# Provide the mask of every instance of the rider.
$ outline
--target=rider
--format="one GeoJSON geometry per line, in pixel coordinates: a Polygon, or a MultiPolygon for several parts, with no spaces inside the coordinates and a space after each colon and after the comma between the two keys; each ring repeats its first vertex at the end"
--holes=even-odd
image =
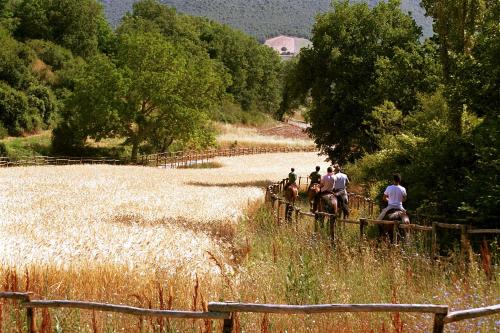
{"type": "Polygon", "coordinates": [[[325,195],[326,194],[333,194],[335,181],[335,174],[334,176],[332,167],[328,167],[327,170],[327,174],[325,174],[322,178],[321,176],[320,185],[320,192],[316,194],[314,198],[313,205],[313,211],[314,213],[317,209],[321,196],[325,195]]]}
{"type": "Polygon", "coordinates": [[[322,177],[320,183],[321,192],[320,193],[321,195],[328,194],[333,194],[335,181],[335,174],[334,176],[333,171],[332,167],[328,167],[327,170],[327,174],[322,177]]]}
{"type": "Polygon", "coordinates": [[[291,168],[291,172],[288,175],[288,181],[284,189],[286,190],[289,186],[292,186],[297,187],[296,180],[297,182],[297,176],[294,168],[291,168]]]}
{"type": "Polygon", "coordinates": [[[334,192],[339,200],[344,216],[344,218],[348,218],[349,214],[348,200],[348,196],[346,188],[348,183],[349,183],[349,179],[347,175],[341,171],[339,164],[335,164],[334,167],[335,175],[335,179],[334,192]]]}
{"type": "Polygon", "coordinates": [[[398,174],[393,174],[393,180],[394,184],[387,187],[384,193],[383,199],[388,202],[387,207],[383,209],[378,217],[378,220],[382,220],[385,216],[388,211],[392,209],[402,210],[400,211],[407,212],[403,207],[403,202],[406,201],[407,195],[406,189],[400,185],[401,181],[401,176],[398,174]]]}
{"type": "Polygon", "coordinates": [[[309,177],[310,181],[309,190],[313,184],[319,184],[321,180],[321,174],[319,173],[320,167],[321,166],[316,166],[315,171],[312,172],[309,177]]]}

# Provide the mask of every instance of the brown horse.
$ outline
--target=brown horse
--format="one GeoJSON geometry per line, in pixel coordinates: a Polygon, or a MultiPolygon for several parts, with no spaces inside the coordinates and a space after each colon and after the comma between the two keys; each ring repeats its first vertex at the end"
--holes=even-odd
{"type": "MultiPolygon", "coordinates": [[[[320,198],[318,203],[317,212],[322,213],[326,213],[331,214],[334,216],[329,216],[328,221],[329,227],[329,231],[331,239],[333,242],[334,235],[335,219],[338,214],[338,203],[336,195],[332,193],[324,193],[326,194],[321,193],[320,198]]],[[[320,228],[324,228],[324,218],[326,217],[320,214],[316,214],[315,219],[315,231],[318,232],[320,228]]]]}
{"type": "Polygon", "coordinates": [[[285,189],[284,194],[285,199],[287,202],[285,212],[285,217],[288,222],[291,221],[292,216],[293,208],[298,197],[298,189],[296,185],[292,184],[285,189]]]}
{"type": "MultiPolygon", "coordinates": [[[[408,214],[402,210],[396,209],[391,209],[385,214],[384,220],[393,221],[398,221],[403,224],[409,224],[410,220],[408,214]]],[[[378,224],[379,232],[380,237],[384,238],[388,238],[392,243],[394,239],[394,225],[382,225],[378,224]]],[[[405,231],[404,229],[400,231],[398,229],[398,233],[401,237],[405,237],[405,231]]]]}
{"type": "Polygon", "coordinates": [[[308,191],[308,200],[310,207],[311,212],[314,212],[314,201],[316,196],[320,191],[320,184],[316,183],[311,185],[308,191]]]}

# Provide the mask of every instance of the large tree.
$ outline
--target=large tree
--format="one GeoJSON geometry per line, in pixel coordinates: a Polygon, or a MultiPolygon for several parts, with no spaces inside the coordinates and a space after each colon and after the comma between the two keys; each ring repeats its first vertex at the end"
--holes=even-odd
{"type": "Polygon", "coordinates": [[[75,91],[66,104],[66,119],[56,136],[66,133],[62,130],[67,125],[66,134],[74,128],[78,130],[77,139],[82,140],[89,137],[99,140],[108,137],[124,137],[132,147],[131,159],[136,160],[140,145],[146,143],[165,149],[175,140],[189,140],[192,136],[200,137],[199,133],[203,131],[207,114],[216,103],[224,89],[220,76],[216,75],[208,57],[199,57],[195,58],[184,51],[180,45],[174,45],[166,40],[161,34],[149,32],[128,32],[119,36],[116,53],[112,59],[102,55],[93,58],[75,77],[75,91]]]}
{"type": "Polygon", "coordinates": [[[448,102],[451,109],[450,115],[455,133],[460,136],[462,132],[462,115],[466,102],[463,95],[459,94],[461,83],[457,78],[460,74],[459,64],[462,59],[470,56],[471,51],[474,47],[478,34],[478,30],[483,25],[488,9],[498,4],[498,0],[422,0],[422,6],[426,9],[427,15],[432,16],[434,22],[433,27],[436,34],[435,38],[439,47],[444,79],[447,85],[448,102]]]}
{"type": "Polygon", "coordinates": [[[293,88],[294,93],[307,96],[306,92],[310,93],[312,104],[309,116],[312,125],[310,132],[315,139],[316,144],[334,160],[340,161],[353,160],[378,148],[374,138],[370,136],[367,120],[375,107],[389,100],[395,103],[396,107],[407,113],[414,102],[417,91],[433,91],[437,83],[429,76],[435,76],[436,65],[427,62],[426,53],[433,51],[421,49],[419,41],[421,31],[409,15],[403,14],[399,8],[400,1],[381,2],[371,9],[366,3],[351,4],[347,1],[334,1],[332,11],[319,16],[313,30],[313,47],[302,52],[297,67],[301,81],[301,89],[293,88]],[[395,78],[402,80],[396,83],[395,78]]]}

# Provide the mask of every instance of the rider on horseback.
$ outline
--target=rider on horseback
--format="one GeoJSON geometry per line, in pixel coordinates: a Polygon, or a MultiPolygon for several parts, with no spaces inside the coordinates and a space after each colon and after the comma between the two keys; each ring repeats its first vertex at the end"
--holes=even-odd
{"type": "Polygon", "coordinates": [[[297,174],[296,176],[295,169],[293,168],[291,168],[291,172],[288,175],[288,181],[284,188],[285,191],[289,186],[293,186],[297,188],[298,187],[296,183],[297,179],[297,174]]]}
{"type": "Polygon", "coordinates": [[[406,201],[407,195],[406,189],[400,185],[401,181],[401,176],[398,174],[394,174],[393,177],[394,184],[387,187],[384,193],[384,200],[389,202],[388,203],[387,207],[383,209],[377,219],[379,220],[383,220],[386,214],[392,209],[399,210],[405,212],[407,211],[403,207],[403,202],[406,201]]]}
{"type": "Polygon", "coordinates": [[[335,164],[334,167],[335,175],[335,179],[334,192],[342,208],[343,213],[346,220],[349,216],[348,197],[346,187],[349,182],[349,178],[345,173],[341,172],[341,168],[339,164],[335,164]]]}
{"type": "Polygon", "coordinates": [[[319,173],[320,167],[321,166],[316,166],[316,170],[311,173],[309,177],[310,180],[309,189],[315,184],[319,184],[321,180],[321,174],[319,173]]]}
{"type": "Polygon", "coordinates": [[[327,174],[322,177],[320,183],[321,192],[320,193],[321,195],[328,194],[333,194],[335,182],[335,174],[334,176],[332,167],[328,167],[327,170],[327,174]]]}
{"type": "Polygon", "coordinates": [[[333,171],[332,167],[328,167],[327,170],[327,174],[325,174],[322,178],[321,176],[320,185],[320,192],[317,193],[314,198],[313,207],[313,212],[314,212],[318,209],[318,205],[321,197],[328,194],[333,194],[335,182],[335,174],[334,176],[333,171]]]}

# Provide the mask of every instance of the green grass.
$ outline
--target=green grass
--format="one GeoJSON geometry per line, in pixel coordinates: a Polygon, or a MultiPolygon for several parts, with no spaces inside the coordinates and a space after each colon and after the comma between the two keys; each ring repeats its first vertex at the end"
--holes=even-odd
{"type": "Polygon", "coordinates": [[[4,144],[7,151],[7,156],[11,158],[16,159],[21,158],[26,156],[41,155],[46,156],[51,154],[51,131],[44,131],[39,134],[30,136],[22,137],[10,137],[0,140],[0,143],[4,144]]]}

